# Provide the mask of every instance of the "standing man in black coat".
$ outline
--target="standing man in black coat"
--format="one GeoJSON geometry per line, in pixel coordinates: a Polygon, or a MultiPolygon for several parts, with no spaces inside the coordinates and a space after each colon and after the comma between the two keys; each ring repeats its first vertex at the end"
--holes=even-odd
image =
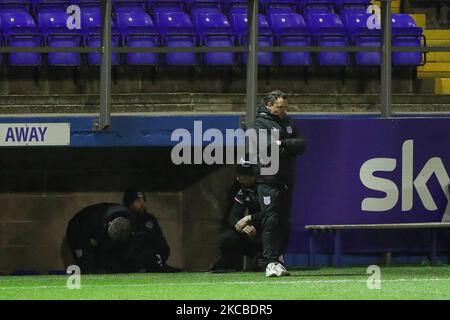
{"type": "Polygon", "coordinates": [[[73,256],[77,264],[83,273],[116,273],[121,272],[120,257],[123,246],[130,233],[130,212],[125,208],[120,205],[112,203],[101,203],[86,207],[74,215],[74,217],[69,221],[67,229],[67,240],[73,256]]]}
{"type": "Polygon", "coordinates": [[[159,224],[155,216],[147,212],[145,203],[146,199],[144,192],[134,189],[127,189],[124,194],[123,199],[123,204],[131,211],[131,233],[126,244],[126,249],[122,257],[122,264],[126,272],[178,272],[182,270],[165,264],[170,254],[170,248],[159,224]]]}
{"type": "MultiPolygon", "coordinates": [[[[290,213],[297,156],[303,153],[306,146],[306,141],[293,126],[291,120],[286,113],[288,106],[287,96],[282,92],[278,90],[269,93],[263,100],[263,104],[259,109],[253,126],[259,138],[263,135],[263,140],[268,142],[258,146],[270,150],[274,150],[272,143],[278,146],[278,170],[274,173],[268,174],[262,171],[270,165],[262,164],[260,156],[256,168],[256,187],[262,210],[262,219],[261,223],[262,231],[263,255],[266,266],[266,276],[270,277],[290,275],[283,264],[282,255],[287,247],[291,230],[290,213]]],[[[277,158],[268,152],[272,160],[277,158]]]]}

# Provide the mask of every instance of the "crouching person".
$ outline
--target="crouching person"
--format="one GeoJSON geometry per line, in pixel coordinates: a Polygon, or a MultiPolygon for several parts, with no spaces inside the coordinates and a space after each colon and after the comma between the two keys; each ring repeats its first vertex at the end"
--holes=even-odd
{"type": "Polygon", "coordinates": [[[227,227],[221,236],[220,253],[221,255],[217,262],[211,267],[210,271],[214,273],[240,271],[243,267],[243,257],[246,256],[250,258],[248,270],[259,271],[262,267],[262,254],[261,213],[261,209],[255,186],[255,180],[252,168],[246,165],[239,165],[237,169],[237,179],[241,187],[234,197],[233,204],[227,220],[227,227]]]}
{"type": "Polygon", "coordinates": [[[184,270],[167,265],[166,262],[170,255],[170,248],[159,224],[155,216],[147,212],[145,194],[141,191],[134,189],[127,189],[123,197],[123,205],[129,209],[131,216],[131,232],[126,244],[125,250],[122,255],[122,263],[123,269],[127,272],[179,272],[184,270]]]}
{"type": "Polygon", "coordinates": [[[76,264],[80,267],[81,272],[85,274],[94,273],[116,273],[121,272],[121,253],[124,249],[124,245],[129,236],[131,227],[130,212],[125,208],[117,204],[111,203],[102,203],[89,206],[76,213],[73,218],[69,221],[67,229],[67,240],[76,264]]]}

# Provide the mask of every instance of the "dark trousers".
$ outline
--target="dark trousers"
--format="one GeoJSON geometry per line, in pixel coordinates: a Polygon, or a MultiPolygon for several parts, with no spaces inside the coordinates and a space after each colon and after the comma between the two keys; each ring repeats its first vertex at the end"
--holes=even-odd
{"type": "Polygon", "coordinates": [[[291,219],[290,214],[292,198],[292,189],[289,185],[279,184],[257,184],[257,190],[262,210],[263,216],[261,225],[262,231],[263,257],[266,264],[279,261],[279,256],[283,254],[285,251],[289,242],[291,227],[291,219]]]}
{"type": "Polygon", "coordinates": [[[262,238],[259,230],[257,230],[257,234],[253,237],[249,237],[248,235],[237,232],[235,229],[231,228],[223,232],[221,236],[221,243],[220,247],[221,253],[220,263],[217,264],[222,267],[226,267],[238,269],[242,268],[242,257],[246,255],[252,258],[256,258],[261,253],[262,249],[262,238]]]}

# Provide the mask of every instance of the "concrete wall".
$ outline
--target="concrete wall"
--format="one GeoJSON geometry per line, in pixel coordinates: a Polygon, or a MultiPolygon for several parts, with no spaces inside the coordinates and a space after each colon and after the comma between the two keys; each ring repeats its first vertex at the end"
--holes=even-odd
{"type": "Polygon", "coordinates": [[[167,150],[163,149],[138,148],[132,149],[18,149],[0,149],[0,272],[9,273],[15,270],[35,270],[41,272],[52,270],[62,270],[73,261],[64,240],[67,222],[79,210],[91,204],[102,202],[121,202],[122,190],[129,186],[139,186],[146,192],[148,210],[158,218],[171,248],[169,264],[191,270],[206,270],[215,258],[223,218],[225,214],[227,189],[233,181],[233,167],[204,167],[200,166],[176,167],[171,166],[167,150]]]}
{"type": "MultiPolygon", "coordinates": [[[[191,67],[160,67],[156,68],[145,66],[118,66],[112,68],[112,85],[111,89],[113,93],[177,93],[181,92],[200,93],[245,93],[246,83],[246,66],[197,68],[191,67]]],[[[324,67],[312,66],[307,68],[294,66],[284,67],[260,67],[258,75],[259,82],[258,87],[259,92],[268,92],[276,88],[283,88],[284,91],[292,93],[325,93],[329,94],[342,93],[352,94],[371,93],[380,93],[380,69],[376,67],[324,67]]],[[[0,95],[9,95],[16,94],[20,95],[77,94],[99,93],[99,69],[95,67],[55,67],[43,66],[38,69],[29,67],[14,68],[3,65],[0,69],[0,95]]],[[[424,92],[420,85],[423,80],[415,78],[415,67],[393,67],[393,93],[415,93],[424,92]]]]}

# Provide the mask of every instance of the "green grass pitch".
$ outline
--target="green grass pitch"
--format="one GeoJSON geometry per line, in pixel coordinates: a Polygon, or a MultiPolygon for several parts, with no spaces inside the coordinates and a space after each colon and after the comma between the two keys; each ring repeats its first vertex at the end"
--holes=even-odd
{"type": "Polygon", "coordinates": [[[381,289],[368,289],[367,280],[370,275],[366,273],[366,267],[307,269],[292,269],[290,277],[266,278],[264,273],[229,273],[221,274],[199,273],[157,274],[86,275],[81,277],[81,289],[68,289],[66,285],[68,276],[0,276],[0,299],[153,299],[166,300],[177,299],[188,300],[205,299],[210,300],[243,299],[270,299],[297,300],[306,299],[450,299],[450,265],[434,266],[421,266],[381,267],[381,289]]]}

